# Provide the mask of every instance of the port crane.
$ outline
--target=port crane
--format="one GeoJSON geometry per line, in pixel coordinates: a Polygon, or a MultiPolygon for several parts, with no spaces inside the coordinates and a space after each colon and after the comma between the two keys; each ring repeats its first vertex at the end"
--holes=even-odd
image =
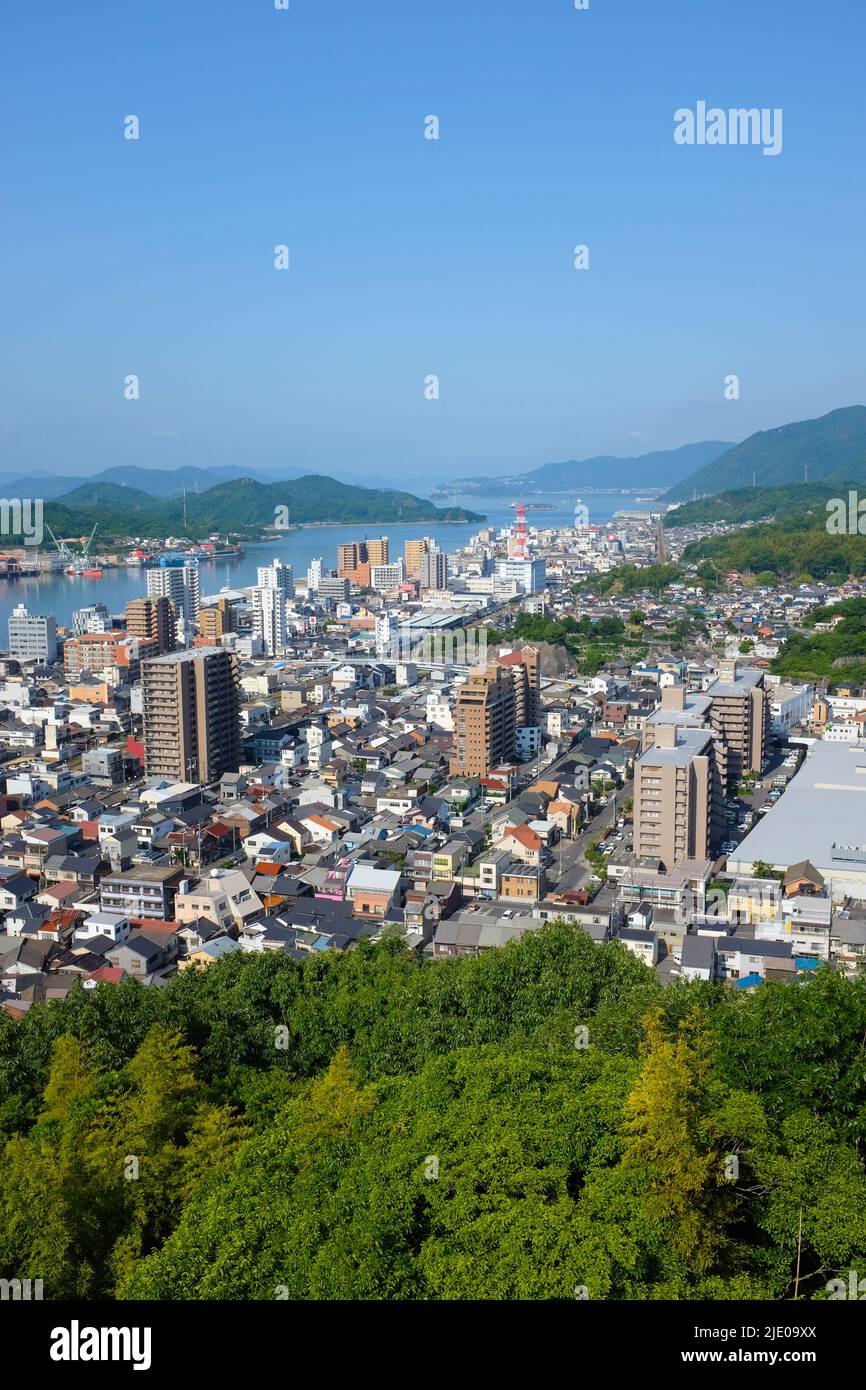
{"type": "Polygon", "coordinates": [[[87,564],[91,546],[99,523],[94,523],[91,533],[79,554],[75,555],[70,548],[66,540],[58,540],[49,526],[45,526],[56,548],[67,573],[76,574],[83,573],[101,577],[101,571],[96,566],[91,570],[87,564]]]}

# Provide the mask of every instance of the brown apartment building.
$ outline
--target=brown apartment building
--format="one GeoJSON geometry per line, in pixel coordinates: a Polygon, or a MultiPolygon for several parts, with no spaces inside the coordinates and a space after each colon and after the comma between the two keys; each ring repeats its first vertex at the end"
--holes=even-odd
{"type": "Polygon", "coordinates": [[[771,718],[770,703],[763,672],[755,668],[740,668],[735,660],[725,660],[720,663],[719,677],[705,692],[711,703],[709,720],[715,737],[724,741],[727,748],[728,789],[734,790],[746,772],[760,772],[770,744],[771,718]]]}
{"type": "Polygon", "coordinates": [[[152,596],[128,601],[126,609],[127,634],[143,639],[157,641],[157,655],[173,652],[176,647],[176,623],[174,606],[170,598],[163,596],[152,596]]]}
{"type": "Polygon", "coordinates": [[[186,781],[213,782],[227,771],[236,771],[240,761],[240,703],[237,656],[224,648],[206,647],[164,655],[142,663],[145,763],[146,773],[186,781]]]}
{"type": "Polygon", "coordinates": [[[515,678],[511,666],[494,665],[470,677],[459,689],[455,709],[454,750],[450,762],[450,776],[485,776],[496,766],[511,759],[514,752],[516,724],[515,678]]]}
{"type": "Polygon", "coordinates": [[[634,849],[636,858],[664,866],[668,871],[681,860],[712,858],[723,827],[725,760],[725,746],[715,740],[711,730],[663,723],[656,726],[654,743],[635,762],[634,799],[634,849]]]}
{"type": "Polygon", "coordinates": [[[499,658],[497,664],[511,670],[514,677],[516,706],[515,711],[515,723],[517,728],[526,726],[533,727],[538,726],[541,720],[540,671],[540,655],[537,647],[529,645],[519,650],[507,653],[499,658]]]}
{"type": "Polygon", "coordinates": [[[389,542],[387,536],[340,544],[337,548],[337,560],[338,576],[365,587],[369,587],[372,567],[381,564],[387,564],[389,560],[389,542]]]}

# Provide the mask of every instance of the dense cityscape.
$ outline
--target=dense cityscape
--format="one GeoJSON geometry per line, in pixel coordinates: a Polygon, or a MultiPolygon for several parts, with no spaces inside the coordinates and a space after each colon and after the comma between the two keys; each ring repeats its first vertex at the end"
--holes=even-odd
{"type": "MultiPolygon", "coordinates": [[[[271,1374],[297,1329],[347,1314],[361,1323],[447,1304],[451,1320],[542,1315],[623,1376],[718,1364],[807,1365],[835,1385],[857,1342],[849,1305],[866,1300],[866,412],[862,371],[861,62],[866,15],[852,0],[696,4],[553,0],[546,5],[265,0],[110,7],[19,7],[4,28],[4,352],[0,406],[0,1317],[9,1379],[132,1371],[180,1380],[271,1374]]],[[[489,1328],[486,1369],[513,1340],[489,1328]]]]}
{"type": "MultiPolygon", "coordinates": [[[[813,613],[863,596],[858,583],[757,587],[731,572],[706,592],[698,574],[665,567],[678,551],[658,512],[621,512],[599,526],[578,497],[572,527],[530,526],[522,503],[504,532],[485,527],[451,555],[421,534],[392,556],[387,534],[341,544],[298,577],[281,560],[259,566],[255,586],[203,594],[201,557],[191,549],[150,554],[140,567],[143,593],[114,615],[97,598],[75,611],[68,628],[20,603],[13,609],[2,667],[0,745],[4,749],[2,1001],[12,1017],[83,982],[132,979],[153,984],[235,952],[280,951],[296,958],[391,937],[429,958],[471,955],[518,938],[554,918],[577,923],[599,943],[615,939],[668,983],[672,979],[727,980],[741,990],[828,966],[856,975],[866,946],[866,833],[842,787],[856,788],[866,703],[860,690],[774,675],[774,659],[813,613]]],[[[812,630],[833,629],[842,609],[812,630]]]]}

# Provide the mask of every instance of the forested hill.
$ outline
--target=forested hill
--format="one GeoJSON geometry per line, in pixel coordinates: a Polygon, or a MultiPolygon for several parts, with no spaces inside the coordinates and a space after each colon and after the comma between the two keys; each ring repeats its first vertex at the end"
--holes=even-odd
{"type": "Polygon", "coordinates": [[[287,519],[289,524],[338,523],[392,523],[422,521],[473,521],[482,519],[481,514],[458,507],[440,508],[428,500],[403,491],[371,489],[344,484],[327,477],[311,476],[266,484],[248,478],[221,483],[200,493],[188,493],[186,498],[159,499],[144,492],[112,483],[86,484],[45,505],[45,519],[54,532],[66,536],[87,535],[95,522],[101,537],[133,534],[158,537],[177,536],[201,537],[212,533],[256,533],[287,519]]]}
{"type": "Polygon", "coordinates": [[[672,486],[662,500],[677,501],[730,489],[758,486],[768,488],[817,482],[823,479],[852,479],[862,487],[866,482],[866,406],[856,405],[835,410],[817,419],[798,421],[756,433],[672,486]]]}
{"type": "Polygon", "coordinates": [[[664,527],[673,529],[691,525],[721,522],[736,523],[765,520],[794,522],[806,525],[826,525],[828,500],[839,497],[847,500],[848,492],[856,484],[824,482],[820,484],[796,485],[775,488],[751,487],[724,490],[696,501],[687,502],[668,511],[664,517],[664,527]]]}
{"type": "Polygon", "coordinates": [[[422,964],[396,941],[299,962],[281,956],[236,954],[201,971],[185,971],[160,990],[108,983],[32,1009],[18,1022],[0,1013],[0,1277],[42,1278],[47,1298],[266,1299],[574,1299],[713,1299],[790,1297],[799,1252],[801,1298],[821,1297],[837,1272],[866,1268],[866,1065],[866,986],[821,969],[807,984],[766,984],[750,994],[700,982],[661,988],[656,976],[618,943],[598,947],[575,926],[555,924],[478,958],[422,964]]]}

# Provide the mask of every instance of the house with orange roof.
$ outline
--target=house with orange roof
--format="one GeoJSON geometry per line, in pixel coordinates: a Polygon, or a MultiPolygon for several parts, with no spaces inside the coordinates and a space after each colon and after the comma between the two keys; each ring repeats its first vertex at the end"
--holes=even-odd
{"type": "Polygon", "coordinates": [[[504,834],[499,843],[499,847],[513,855],[523,863],[535,867],[540,866],[543,849],[543,844],[539,835],[526,824],[513,827],[504,834]]]}
{"type": "Polygon", "coordinates": [[[311,812],[298,817],[299,822],[308,830],[313,843],[328,845],[335,843],[340,835],[342,827],[337,823],[316,812],[311,812]]]}

